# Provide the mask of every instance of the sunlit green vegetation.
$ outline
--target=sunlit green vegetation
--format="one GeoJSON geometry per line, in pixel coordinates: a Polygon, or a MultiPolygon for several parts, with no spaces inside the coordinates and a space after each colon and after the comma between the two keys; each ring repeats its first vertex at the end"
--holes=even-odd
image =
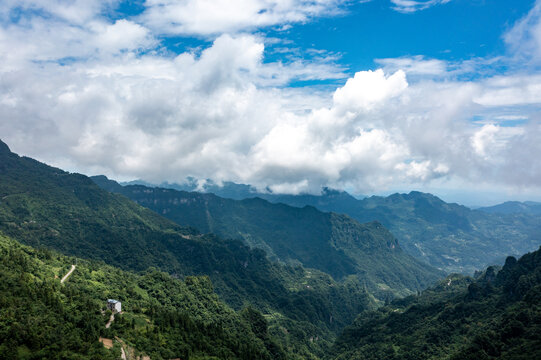
{"type": "Polygon", "coordinates": [[[205,355],[228,359],[276,359],[285,358],[285,351],[268,335],[267,323],[259,312],[250,307],[238,313],[223,303],[213,291],[210,281],[207,277],[188,277],[183,281],[177,280],[166,274],[151,268],[141,274],[134,274],[97,262],[78,259],[76,269],[65,283],[61,284],[58,274],[66,273],[75,259],[59,255],[49,250],[37,250],[22,246],[10,239],[0,236],[0,358],[40,359],[45,358],[90,358],[111,359],[120,357],[119,346],[108,352],[98,340],[100,335],[112,339],[116,336],[140,352],[149,355],[154,359],[181,357],[187,359],[205,355]],[[117,315],[111,327],[106,330],[105,325],[111,311],[105,311],[107,298],[115,298],[122,301],[123,313],[117,315]]]}
{"type": "Polygon", "coordinates": [[[334,349],[335,358],[340,360],[373,359],[452,359],[541,359],[541,250],[523,256],[519,261],[510,256],[502,270],[491,267],[476,279],[456,275],[448,278],[432,289],[425,291],[419,296],[413,296],[394,301],[376,311],[362,313],[352,326],[345,329],[334,349]]]}

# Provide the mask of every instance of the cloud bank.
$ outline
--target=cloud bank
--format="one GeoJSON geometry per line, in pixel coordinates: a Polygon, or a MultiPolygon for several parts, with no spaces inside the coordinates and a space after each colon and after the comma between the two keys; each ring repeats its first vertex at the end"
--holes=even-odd
{"type": "MultiPolygon", "coordinates": [[[[244,8],[234,17],[228,15],[225,1],[211,8],[224,11],[206,13],[210,4],[204,1],[169,2],[147,1],[148,9],[135,18],[112,19],[103,15],[115,7],[114,1],[86,1],[66,6],[61,1],[3,3],[0,36],[0,135],[14,150],[65,168],[124,179],[139,178],[151,181],[181,181],[188,176],[242,182],[281,192],[317,192],[324,186],[350,189],[362,193],[389,188],[415,186],[443,181],[534,189],[541,187],[541,167],[532,159],[541,152],[541,126],[538,115],[541,104],[541,73],[516,71],[478,78],[461,76],[475,71],[494,59],[455,63],[419,56],[377,60],[381,69],[357,71],[335,89],[322,91],[313,87],[289,87],[293,81],[340,79],[345,76],[343,68],[325,59],[307,61],[300,58],[287,63],[264,61],[266,39],[240,30],[298,22],[338,10],[340,2],[322,1],[287,1],[234,2],[229,9],[244,8]],[[216,33],[210,45],[200,51],[189,51],[173,54],[163,47],[160,35],[164,33],[195,33],[207,36],[216,33]]],[[[539,60],[539,1],[529,14],[504,36],[512,53],[518,48],[533,61],[539,60]]],[[[432,2],[394,1],[395,5],[419,9],[432,2]]],[[[508,55],[505,62],[519,61],[508,55]]]]}

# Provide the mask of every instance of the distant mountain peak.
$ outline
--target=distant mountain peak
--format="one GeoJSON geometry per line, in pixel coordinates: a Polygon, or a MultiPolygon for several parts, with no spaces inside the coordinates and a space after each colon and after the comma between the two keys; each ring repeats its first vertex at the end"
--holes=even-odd
{"type": "Polygon", "coordinates": [[[108,178],[104,175],[98,175],[94,176],[91,176],[90,179],[99,186],[111,192],[121,192],[122,186],[115,181],[108,178]]]}
{"type": "Polygon", "coordinates": [[[8,145],[1,140],[0,141],[0,154],[7,153],[11,153],[11,151],[8,145]]]}
{"type": "Polygon", "coordinates": [[[324,195],[336,195],[344,193],[344,192],[339,190],[328,187],[324,187],[322,190],[321,194],[324,195]]]}
{"type": "MultiPolygon", "coordinates": [[[[419,191],[411,191],[408,193],[394,193],[386,197],[387,200],[391,202],[396,203],[407,201],[415,201],[419,200],[434,201],[444,203],[444,201],[437,196],[430,193],[423,192],[419,191]]],[[[379,196],[373,196],[369,198],[377,199],[382,198],[379,196]]]]}
{"type": "Polygon", "coordinates": [[[441,200],[440,198],[430,193],[423,192],[417,191],[410,191],[407,195],[411,198],[421,198],[434,199],[441,200]]]}
{"type": "Polygon", "coordinates": [[[95,180],[108,181],[114,181],[109,179],[108,180],[107,176],[103,175],[94,175],[96,176],[91,176],[91,179],[95,180]]]}

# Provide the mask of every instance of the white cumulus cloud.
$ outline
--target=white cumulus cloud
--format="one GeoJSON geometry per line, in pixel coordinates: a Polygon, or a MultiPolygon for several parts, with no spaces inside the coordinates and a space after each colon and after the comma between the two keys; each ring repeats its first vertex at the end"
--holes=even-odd
{"type": "Polygon", "coordinates": [[[337,89],[333,96],[333,99],[336,106],[342,108],[360,110],[369,110],[385,101],[398,95],[408,87],[405,74],[401,69],[386,78],[383,70],[379,69],[375,71],[365,71],[357,72],[353,78],[348,79],[344,87],[337,89]]]}
{"type": "MultiPolygon", "coordinates": [[[[380,69],[358,71],[350,76],[326,54],[311,60],[295,58],[288,63],[265,61],[265,37],[244,33],[244,29],[303,21],[333,11],[341,2],[325,1],[290,1],[216,2],[216,8],[224,13],[204,13],[211,2],[186,2],[147,1],[148,10],[139,17],[112,21],[101,14],[114,6],[112,2],[69,2],[62,10],[60,1],[8,1],[0,6],[2,16],[16,8],[45,10],[47,17],[36,11],[17,21],[0,22],[0,135],[16,151],[71,170],[109,175],[116,178],[141,178],[152,181],[182,181],[186,176],[243,182],[281,192],[319,191],[322,186],[355,189],[358,193],[442,181],[540,189],[541,169],[531,155],[540,153],[541,74],[535,72],[514,70],[497,76],[461,77],[455,74],[473,73],[493,58],[453,64],[420,56],[377,60],[380,69]],[[198,50],[173,54],[163,49],[159,39],[163,33],[191,33],[201,35],[217,33],[210,44],[198,50]],[[336,89],[287,86],[294,80],[340,80],[336,89]],[[518,120],[513,127],[502,124],[506,120],[518,120]]],[[[537,6],[509,32],[506,38],[512,49],[522,38],[535,39],[537,6]]],[[[435,2],[395,1],[396,6],[418,9],[435,2]]],[[[539,55],[528,49],[531,62],[539,55]]]]}
{"type": "Polygon", "coordinates": [[[340,4],[348,2],[343,0],[208,0],[188,0],[184,1],[166,0],[148,0],[144,3],[147,9],[141,16],[142,21],[157,32],[167,34],[210,35],[224,33],[232,33],[270,26],[292,23],[304,22],[313,17],[332,14],[340,11],[340,4]]]}

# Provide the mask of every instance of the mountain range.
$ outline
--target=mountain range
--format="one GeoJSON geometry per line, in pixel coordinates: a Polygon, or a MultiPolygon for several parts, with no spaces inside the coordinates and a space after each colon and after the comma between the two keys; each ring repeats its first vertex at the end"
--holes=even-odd
{"type": "Polygon", "coordinates": [[[224,238],[240,239],[249,246],[265,250],[270,258],[294,265],[299,264],[328,273],[338,280],[350,276],[357,276],[373,294],[384,294],[387,289],[398,295],[405,295],[423,288],[443,274],[415,259],[403,251],[394,236],[378,222],[361,224],[346,215],[333,213],[322,212],[311,206],[295,207],[279,203],[275,204],[259,198],[240,200],[225,199],[209,193],[189,192],[135,185],[122,186],[102,176],[92,178],[96,183],[105,189],[121,194],[183,226],[190,226],[206,233],[214,233],[224,238]]]}
{"type": "MultiPolygon", "coordinates": [[[[443,273],[407,254],[384,222],[400,224],[413,232],[424,224],[432,234],[442,234],[446,225],[449,235],[458,229],[480,243],[486,240],[478,235],[496,224],[494,234],[508,234],[504,247],[515,240],[515,251],[534,245],[537,232],[536,217],[530,214],[491,214],[445,203],[430,194],[415,193],[356,199],[343,192],[328,190],[321,196],[284,196],[297,206],[254,198],[233,200],[206,193],[188,192],[137,185],[123,186],[104,177],[90,178],[80,174],[72,174],[11,152],[8,146],[0,141],[0,359],[70,358],[91,359],[139,358],[208,360],[215,359],[341,360],[346,359],[539,359],[541,344],[541,249],[517,259],[508,256],[503,267],[493,266],[472,277],[454,274],[438,282],[443,273]],[[367,209],[363,216],[383,218],[362,223],[352,216],[325,211],[316,207],[337,206],[346,198],[351,213],[361,201],[367,209]],[[112,323],[105,299],[122,300],[122,311],[112,323]]],[[[487,240],[486,249],[495,245],[487,240]]]]}
{"type": "MultiPolygon", "coordinates": [[[[323,271],[302,266],[300,261],[273,262],[261,249],[255,249],[235,239],[228,240],[211,233],[205,235],[193,227],[181,226],[119,194],[112,194],[100,188],[89,178],[80,174],[72,174],[11,152],[6,144],[0,143],[0,235],[42,251],[53,250],[67,256],[93,261],[100,261],[117,268],[118,276],[125,277],[126,272],[141,273],[153,268],[167,273],[170,278],[186,279],[191,276],[208,276],[213,290],[226,305],[235,311],[243,311],[252,305],[268,322],[268,333],[290,358],[321,358],[328,350],[340,330],[352,321],[357,314],[378,304],[376,298],[384,300],[397,295],[418,291],[440,276],[439,272],[416,261],[401,250],[396,241],[379,223],[361,225],[346,217],[322,213],[313,208],[306,208],[305,227],[316,226],[318,221],[334,224],[334,245],[325,243],[329,238],[313,239],[318,246],[326,246],[323,251],[334,251],[334,264],[326,259],[326,253],[316,254],[308,245],[306,255],[316,263],[319,258],[344,274],[335,279],[323,271]],[[339,247],[360,253],[373,268],[366,267],[366,274],[361,271],[363,265],[339,256],[343,252],[339,247]],[[350,231],[360,236],[351,236],[350,231]]],[[[284,208],[285,221],[272,217],[272,222],[261,222],[270,226],[282,226],[302,213],[302,209],[271,204],[262,200],[251,200],[247,203],[263,204],[284,208]]],[[[9,279],[12,275],[7,269],[2,279],[9,279]]],[[[38,281],[36,286],[52,286],[45,282],[38,281]]],[[[287,245],[276,235],[276,244],[287,245]]],[[[130,286],[126,285],[121,295],[125,297],[130,286]]],[[[292,251],[300,248],[292,245],[292,251]]],[[[298,229],[299,234],[307,229],[298,229]]],[[[25,270],[32,273],[32,267],[25,270]]]]}
{"type": "MultiPolygon", "coordinates": [[[[541,216],[535,213],[536,203],[523,203],[521,206],[532,210],[528,211],[501,212],[484,209],[473,210],[467,207],[452,203],[446,203],[434,195],[414,191],[407,194],[393,194],[387,197],[377,196],[366,197],[359,199],[343,191],[324,189],[320,195],[301,194],[297,195],[283,195],[257,192],[252,186],[227,182],[220,186],[211,182],[202,182],[193,179],[184,185],[162,184],[169,187],[198,189],[197,184],[204,183],[198,188],[206,194],[213,192],[222,196],[239,199],[261,198],[273,203],[281,203],[296,207],[312,206],[321,211],[347,215],[360,223],[379,222],[395,236],[403,249],[416,258],[448,273],[455,272],[473,274],[476,270],[492,264],[502,263],[508,254],[517,256],[536,249],[541,242],[541,216]]],[[[152,205],[154,210],[168,217],[167,212],[174,206],[163,203],[152,205]]],[[[129,193],[117,184],[108,190],[129,193]]],[[[207,201],[212,202],[214,198],[209,197],[207,201]]],[[[188,222],[176,222],[192,225],[188,222]]],[[[183,208],[190,205],[183,203],[183,208]]]]}

